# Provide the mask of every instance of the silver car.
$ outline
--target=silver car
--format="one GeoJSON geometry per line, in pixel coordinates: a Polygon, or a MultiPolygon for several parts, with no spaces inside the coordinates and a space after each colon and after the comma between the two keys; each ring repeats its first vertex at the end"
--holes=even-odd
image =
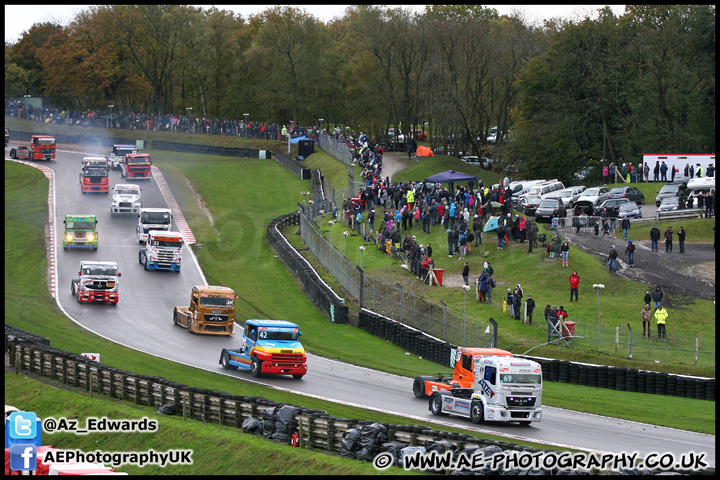
{"type": "Polygon", "coordinates": [[[671,197],[666,197],[662,199],[660,204],[657,211],[670,211],[679,209],[679,202],[680,198],[676,196],[671,197]]]}
{"type": "Polygon", "coordinates": [[[589,188],[582,193],[575,202],[576,204],[584,202],[592,206],[597,206],[603,203],[608,197],[610,189],[607,187],[600,186],[602,187],[595,187],[589,188]]]}
{"type": "Polygon", "coordinates": [[[617,218],[642,218],[642,214],[641,209],[635,202],[628,202],[619,205],[618,209],[617,218]]]}
{"type": "Polygon", "coordinates": [[[586,186],[577,186],[575,187],[569,187],[554,193],[548,195],[546,198],[558,198],[562,201],[566,208],[572,208],[577,201],[585,190],[586,190],[586,186]]]}

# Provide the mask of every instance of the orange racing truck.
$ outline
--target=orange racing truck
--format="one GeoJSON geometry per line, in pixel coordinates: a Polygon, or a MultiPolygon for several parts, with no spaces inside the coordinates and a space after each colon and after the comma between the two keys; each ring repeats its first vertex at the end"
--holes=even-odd
{"type": "Polygon", "coordinates": [[[106,162],[103,164],[90,162],[83,165],[80,175],[80,181],[82,193],[94,192],[105,193],[109,193],[109,177],[108,175],[109,169],[106,162]]]}
{"type": "Polygon", "coordinates": [[[127,153],[121,166],[121,176],[130,179],[150,179],[152,175],[151,169],[152,165],[150,154],[146,153],[127,153]]]}
{"type": "Polygon", "coordinates": [[[235,369],[239,368],[250,371],[251,375],[255,377],[260,377],[264,374],[280,374],[291,375],[296,379],[301,379],[307,372],[307,359],[303,345],[298,341],[301,334],[298,325],[292,322],[281,320],[266,320],[250,319],[245,322],[242,347],[238,350],[222,349],[219,362],[224,369],[235,369]]]}
{"type": "Polygon", "coordinates": [[[413,392],[416,398],[425,398],[439,391],[448,391],[453,388],[472,388],[475,380],[474,376],[475,366],[482,358],[502,356],[503,357],[513,357],[512,353],[503,349],[493,348],[467,348],[459,347],[455,356],[454,369],[451,377],[447,378],[448,374],[438,373],[432,376],[419,376],[415,378],[413,385],[413,392]]]}
{"type": "Polygon", "coordinates": [[[56,158],[56,142],[54,136],[42,135],[33,135],[30,146],[24,146],[12,148],[10,152],[10,157],[14,159],[23,158],[29,160],[51,160],[56,158]]]}

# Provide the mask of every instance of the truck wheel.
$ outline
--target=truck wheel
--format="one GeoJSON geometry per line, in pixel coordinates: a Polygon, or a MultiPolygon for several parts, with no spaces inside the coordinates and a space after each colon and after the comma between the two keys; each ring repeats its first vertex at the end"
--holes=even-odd
{"type": "Polygon", "coordinates": [[[178,318],[177,308],[175,308],[173,312],[173,324],[175,325],[179,325],[178,318]]]}
{"type": "Polygon", "coordinates": [[[10,154],[10,156],[12,159],[16,159],[17,157],[16,151],[15,149],[11,149],[10,154]]]}
{"type": "Polygon", "coordinates": [[[443,415],[447,415],[442,412],[442,397],[439,392],[434,392],[431,396],[429,402],[429,408],[432,414],[438,416],[443,415]]]}
{"type": "Polygon", "coordinates": [[[230,359],[230,357],[229,353],[227,349],[223,349],[221,355],[220,362],[222,366],[224,369],[233,370],[237,369],[237,367],[229,363],[230,359]]]}
{"type": "Polygon", "coordinates": [[[258,358],[254,356],[252,359],[250,370],[252,376],[258,378],[262,376],[262,371],[261,363],[258,358]]]}
{"type": "Polygon", "coordinates": [[[139,262],[142,266],[143,263],[142,254],[144,252],[140,251],[139,254],[139,258],[138,256],[139,262]]]}
{"type": "Polygon", "coordinates": [[[77,279],[73,279],[72,281],[71,279],[71,295],[75,296],[76,294],[76,290],[75,288],[78,281],[77,279]]]}
{"type": "Polygon", "coordinates": [[[484,422],[484,408],[482,403],[477,401],[473,401],[471,405],[470,412],[470,420],[476,424],[484,422]]]}
{"type": "Polygon", "coordinates": [[[426,398],[427,396],[425,393],[425,382],[423,378],[419,376],[415,378],[413,385],[413,392],[416,398],[426,398]]]}
{"type": "Polygon", "coordinates": [[[190,335],[191,334],[193,333],[191,329],[192,327],[192,319],[190,318],[188,318],[187,325],[187,331],[190,335]]]}
{"type": "Polygon", "coordinates": [[[519,425],[527,426],[531,424],[533,422],[529,421],[521,421],[517,423],[521,424],[519,425]]]}
{"type": "Polygon", "coordinates": [[[296,374],[292,375],[294,379],[298,379],[296,380],[302,379],[304,375],[300,374],[296,374]]]}

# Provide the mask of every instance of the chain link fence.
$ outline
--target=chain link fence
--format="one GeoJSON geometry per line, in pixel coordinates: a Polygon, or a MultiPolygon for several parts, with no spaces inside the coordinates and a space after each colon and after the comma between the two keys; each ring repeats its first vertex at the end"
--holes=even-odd
{"type": "Polygon", "coordinates": [[[438,304],[406,291],[402,285],[393,285],[368,276],[357,266],[351,263],[330,241],[324,237],[302,209],[300,215],[300,230],[302,238],[319,261],[361,306],[374,311],[450,343],[471,347],[492,347],[495,341],[491,324],[447,307],[444,303],[438,304]]]}
{"type": "Polygon", "coordinates": [[[658,338],[657,328],[652,321],[648,338],[644,337],[642,327],[632,328],[627,326],[621,327],[610,327],[578,322],[575,325],[574,337],[569,341],[573,341],[576,345],[591,349],[598,349],[610,355],[625,358],[632,358],[639,361],[643,361],[663,363],[680,363],[703,366],[715,366],[715,336],[710,336],[705,337],[697,336],[676,335],[673,328],[668,331],[665,338],[658,338]]]}

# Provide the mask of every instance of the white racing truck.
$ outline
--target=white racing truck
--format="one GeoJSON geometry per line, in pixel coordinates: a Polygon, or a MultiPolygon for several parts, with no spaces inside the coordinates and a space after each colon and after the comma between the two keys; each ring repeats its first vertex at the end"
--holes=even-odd
{"type": "Polygon", "coordinates": [[[474,423],[480,423],[485,421],[518,422],[523,425],[541,421],[542,415],[541,403],[542,395],[542,366],[534,361],[509,357],[497,356],[477,359],[474,366],[474,382],[472,388],[452,388],[447,391],[436,391],[430,396],[429,409],[433,415],[454,415],[469,418],[474,423]]]}
{"type": "Polygon", "coordinates": [[[135,184],[116,184],[113,189],[112,196],[112,203],[110,208],[111,216],[114,216],[118,214],[138,214],[142,207],[141,194],[141,188],[135,184]]]}
{"type": "Polygon", "coordinates": [[[170,209],[162,208],[141,208],[138,216],[137,235],[138,243],[146,243],[148,236],[148,232],[151,230],[164,231],[169,231],[172,225],[173,217],[170,209]]]}
{"type": "Polygon", "coordinates": [[[139,263],[143,265],[146,270],[153,270],[158,269],[179,272],[181,268],[182,250],[183,243],[182,234],[179,232],[150,230],[144,247],[139,251],[139,263]]]}

